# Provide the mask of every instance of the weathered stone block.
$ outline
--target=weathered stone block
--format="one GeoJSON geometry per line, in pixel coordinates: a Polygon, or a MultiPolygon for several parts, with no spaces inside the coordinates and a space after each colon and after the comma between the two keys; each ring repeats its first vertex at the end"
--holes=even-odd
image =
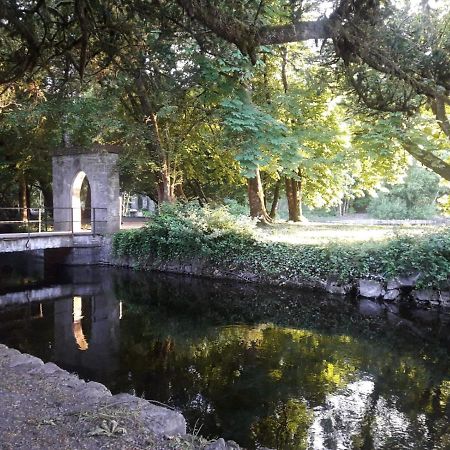
{"type": "Polygon", "coordinates": [[[43,361],[40,359],[30,355],[26,354],[18,354],[20,355],[15,355],[10,358],[7,365],[12,368],[13,367],[15,367],[23,365],[28,365],[30,364],[34,366],[38,366],[43,365],[43,361]]]}
{"type": "Polygon", "coordinates": [[[398,279],[397,278],[393,278],[395,279],[388,280],[386,289],[389,291],[389,290],[393,290],[401,288],[401,285],[398,279]]]}
{"type": "Polygon", "coordinates": [[[358,282],[358,291],[360,296],[368,298],[380,298],[383,294],[383,287],[382,283],[375,280],[360,279],[358,282]]]}
{"type": "Polygon", "coordinates": [[[343,283],[340,283],[335,276],[331,275],[330,275],[327,280],[325,285],[325,289],[328,293],[336,295],[345,295],[349,293],[352,289],[352,285],[343,283]]]}
{"type": "Polygon", "coordinates": [[[398,289],[390,289],[392,290],[387,290],[383,296],[383,300],[388,301],[393,301],[397,300],[400,296],[400,290],[398,289]]]}
{"type": "Polygon", "coordinates": [[[154,405],[147,401],[128,394],[119,394],[114,396],[114,401],[118,400],[139,413],[141,418],[145,423],[146,427],[155,434],[170,436],[186,434],[186,422],[182,414],[165,407],[154,405]]]}
{"type": "Polygon", "coordinates": [[[227,450],[227,447],[225,442],[223,438],[221,438],[208,444],[205,448],[205,450],[227,450]]]}
{"type": "Polygon", "coordinates": [[[411,274],[407,274],[400,276],[396,278],[400,284],[401,289],[402,288],[414,288],[421,274],[420,272],[415,272],[411,274]]]}
{"type": "Polygon", "coordinates": [[[440,303],[442,307],[450,307],[450,291],[441,291],[440,294],[440,303]]]}
{"type": "Polygon", "coordinates": [[[416,301],[421,302],[426,302],[435,303],[439,302],[439,293],[436,291],[432,289],[423,289],[419,290],[415,290],[413,293],[413,297],[416,301]]]}

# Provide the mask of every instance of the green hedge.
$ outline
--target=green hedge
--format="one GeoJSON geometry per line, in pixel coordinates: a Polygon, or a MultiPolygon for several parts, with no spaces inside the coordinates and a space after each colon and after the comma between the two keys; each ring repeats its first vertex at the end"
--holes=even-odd
{"type": "Polygon", "coordinates": [[[371,278],[378,277],[386,279],[417,270],[422,274],[419,281],[421,286],[435,286],[441,281],[446,280],[450,272],[450,231],[429,234],[421,237],[400,237],[386,241],[349,244],[297,245],[259,241],[253,234],[254,222],[242,216],[233,216],[226,207],[214,209],[197,207],[190,205],[168,205],[145,228],[118,232],[113,239],[113,250],[116,256],[133,258],[138,266],[145,267],[149,259],[162,261],[187,260],[191,258],[201,259],[211,266],[221,269],[251,272],[263,277],[273,278],[282,277],[286,280],[299,278],[324,281],[331,273],[343,282],[348,282],[357,278],[371,278]]]}

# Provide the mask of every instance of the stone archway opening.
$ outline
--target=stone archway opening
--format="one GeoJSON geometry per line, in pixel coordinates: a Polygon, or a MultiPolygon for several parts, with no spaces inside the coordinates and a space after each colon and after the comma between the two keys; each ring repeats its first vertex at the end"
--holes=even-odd
{"type": "Polygon", "coordinates": [[[91,211],[91,190],[88,178],[84,171],[79,171],[75,177],[72,184],[71,195],[71,199],[73,230],[75,233],[83,230],[91,230],[92,226],[91,219],[92,216],[91,211]]]}
{"type": "Polygon", "coordinates": [[[116,232],[120,229],[120,194],[119,177],[117,164],[118,158],[118,149],[110,146],[94,146],[90,149],[78,148],[63,149],[60,154],[53,155],[53,197],[54,231],[69,231],[77,232],[91,230],[92,234],[103,235],[116,232]]]}

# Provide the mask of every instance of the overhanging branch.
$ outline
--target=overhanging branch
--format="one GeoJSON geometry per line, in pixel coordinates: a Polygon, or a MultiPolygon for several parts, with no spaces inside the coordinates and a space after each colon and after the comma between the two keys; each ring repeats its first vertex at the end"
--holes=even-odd
{"type": "Polygon", "coordinates": [[[429,151],[423,150],[416,144],[409,140],[403,140],[403,146],[406,151],[410,154],[418,161],[431,170],[445,179],[450,181],[450,164],[441,159],[429,151]]]}

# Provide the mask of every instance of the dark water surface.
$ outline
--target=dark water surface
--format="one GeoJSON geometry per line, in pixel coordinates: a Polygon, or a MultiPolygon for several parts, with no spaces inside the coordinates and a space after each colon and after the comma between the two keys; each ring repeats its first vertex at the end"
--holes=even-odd
{"type": "Polygon", "coordinates": [[[389,312],[378,308],[375,303],[326,298],[323,294],[228,283],[177,276],[166,276],[105,268],[52,268],[28,257],[0,256],[0,342],[57,364],[86,378],[104,383],[114,392],[128,392],[168,404],[182,411],[191,426],[207,437],[225,437],[251,449],[259,445],[281,449],[450,449],[450,382],[448,344],[450,340],[448,315],[394,308],[389,312]]]}

